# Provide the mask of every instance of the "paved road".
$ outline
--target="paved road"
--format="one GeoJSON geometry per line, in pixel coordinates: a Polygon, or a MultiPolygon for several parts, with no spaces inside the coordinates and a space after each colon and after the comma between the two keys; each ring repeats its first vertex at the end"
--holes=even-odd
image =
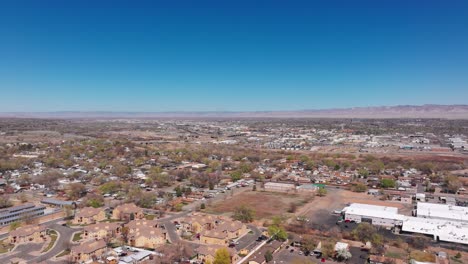
{"type": "Polygon", "coordinates": [[[81,228],[71,228],[57,224],[53,224],[50,228],[55,230],[60,234],[58,239],[54,247],[46,253],[33,259],[29,260],[29,262],[35,261],[39,262],[52,259],[52,258],[66,249],[68,244],[72,237],[73,233],[74,233],[81,230],[81,228]]]}
{"type": "Polygon", "coordinates": [[[241,250],[242,249],[250,249],[254,247],[261,242],[257,242],[256,240],[262,233],[262,231],[255,226],[253,225],[248,225],[249,229],[253,232],[245,235],[238,240],[239,244],[235,247],[237,251],[241,250]]]}
{"type": "Polygon", "coordinates": [[[57,220],[44,224],[49,228],[55,230],[59,235],[54,247],[47,252],[41,255],[37,256],[31,255],[31,253],[39,251],[42,248],[43,244],[35,244],[31,243],[23,245],[18,246],[11,254],[5,255],[0,256],[0,263],[8,263],[11,259],[15,258],[19,258],[24,260],[29,263],[34,261],[38,262],[50,260],[56,255],[60,253],[67,248],[65,247],[72,237],[73,233],[82,230],[77,228],[73,228],[65,227],[56,223],[61,220],[57,220]]]}

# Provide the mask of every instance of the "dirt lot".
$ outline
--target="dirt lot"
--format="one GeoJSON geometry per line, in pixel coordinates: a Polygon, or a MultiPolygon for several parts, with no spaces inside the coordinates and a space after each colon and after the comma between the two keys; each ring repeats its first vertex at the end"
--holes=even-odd
{"type": "Polygon", "coordinates": [[[357,193],[345,190],[333,188],[327,188],[328,194],[324,197],[317,197],[310,203],[298,210],[297,215],[302,215],[310,219],[310,223],[315,224],[321,227],[328,227],[334,226],[338,216],[332,214],[332,211],[343,209],[347,203],[361,203],[385,206],[390,206],[399,208],[399,212],[403,214],[410,215],[411,213],[411,205],[390,201],[382,201],[377,197],[363,193],[357,193]]]}
{"type": "Polygon", "coordinates": [[[208,210],[214,213],[222,213],[227,212],[232,213],[237,206],[246,205],[252,207],[256,213],[255,218],[258,220],[272,218],[270,217],[287,214],[287,212],[290,207],[291,203],[303,204],[312,198],[308,195],[287,194],[283,193],[247,191],[241,195],[229,197],[225,200],[214,203],[208,210]]]}

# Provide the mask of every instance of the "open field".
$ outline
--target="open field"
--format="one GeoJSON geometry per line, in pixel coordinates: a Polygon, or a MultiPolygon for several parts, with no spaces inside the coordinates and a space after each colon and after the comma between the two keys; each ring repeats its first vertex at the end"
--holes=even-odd
{"type": "Polygon", "coordinates": [[[212,205],[208,210],[214,213],[230,213],[234,212],[235,208],[242,205],[246,205],[254,209],[256,213],[255,217],[257,220],[270,218],[271,217],[286,214],[292,203],[296,203],[299,206],[312,199],[310,195],[301,195],[280,193],[255,191],[247,191],[241,195],[227,198],[226,200],[220,201],[212,205]]]}
{"type": "Polygon", "coordinates": [[[328,188],[328,194],[324,197],[317,197],[311,202],[307,203],[304,207],[300,208],[296,214],[307,217],[312,225],[315,225],[319,228],[334,226],[338,216],[332,214],[332,211],[342,209],[349,203],[363,203],[384,206],[390,206],[399,208],[400,213],[410,215],[411,213],[411,205],[404,204],[390,201],[382,201],[371,195],[364,193],[357,193],[346,190],[332,188],[328,188]]]}

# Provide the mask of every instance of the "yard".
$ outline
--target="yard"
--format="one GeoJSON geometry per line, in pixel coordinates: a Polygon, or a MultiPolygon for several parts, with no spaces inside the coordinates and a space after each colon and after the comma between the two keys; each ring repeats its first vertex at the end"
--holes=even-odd
{"type": "Polygon", "coordinates": [[[43,253],[47,252],[53,247],[58,235],[57,236],[57,232],[55,230],[51,230],[49,231],[49,235],[51,239],[51,240],[48,245],[41,253],[43,253]]]}
{"type": "Polygon", "coordinates": [[[77,232],[75,233],[74,234],[72,240],[74,242],[76,242],[82,239],[82,232],[77,232]]]}
{"type": "Polygon", "coordinates": [[[309,195],[302,195],[270,192],[254,191],[247,191],[242,194],[232,197],[228,197],[224,200],[217,202],[210,206],[207,206],[207,212],[219,214],[226,213],[226,212],[230,213],[234,212],[235,208],[244,205],[251,207],[255,212],[255,220],[269,219],[273,216],[284,215],[289,212],[293,203],[298,209],[301,206],[314,199],[309,195]]]}

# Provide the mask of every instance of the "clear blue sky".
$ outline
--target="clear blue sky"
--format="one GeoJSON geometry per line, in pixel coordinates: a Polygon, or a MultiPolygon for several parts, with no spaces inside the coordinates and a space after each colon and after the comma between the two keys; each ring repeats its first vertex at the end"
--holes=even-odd
{"type": "Polygon", "coordinates": [[[20,111],[238,111],[310,109],[363,106],[414,104],[468,104],[468,1],[351,0],[295,1],[216,0],[212,1],[195,0],[137,1],[91,1],[7,0],[0,3],[0,112],[20,111]]]}

